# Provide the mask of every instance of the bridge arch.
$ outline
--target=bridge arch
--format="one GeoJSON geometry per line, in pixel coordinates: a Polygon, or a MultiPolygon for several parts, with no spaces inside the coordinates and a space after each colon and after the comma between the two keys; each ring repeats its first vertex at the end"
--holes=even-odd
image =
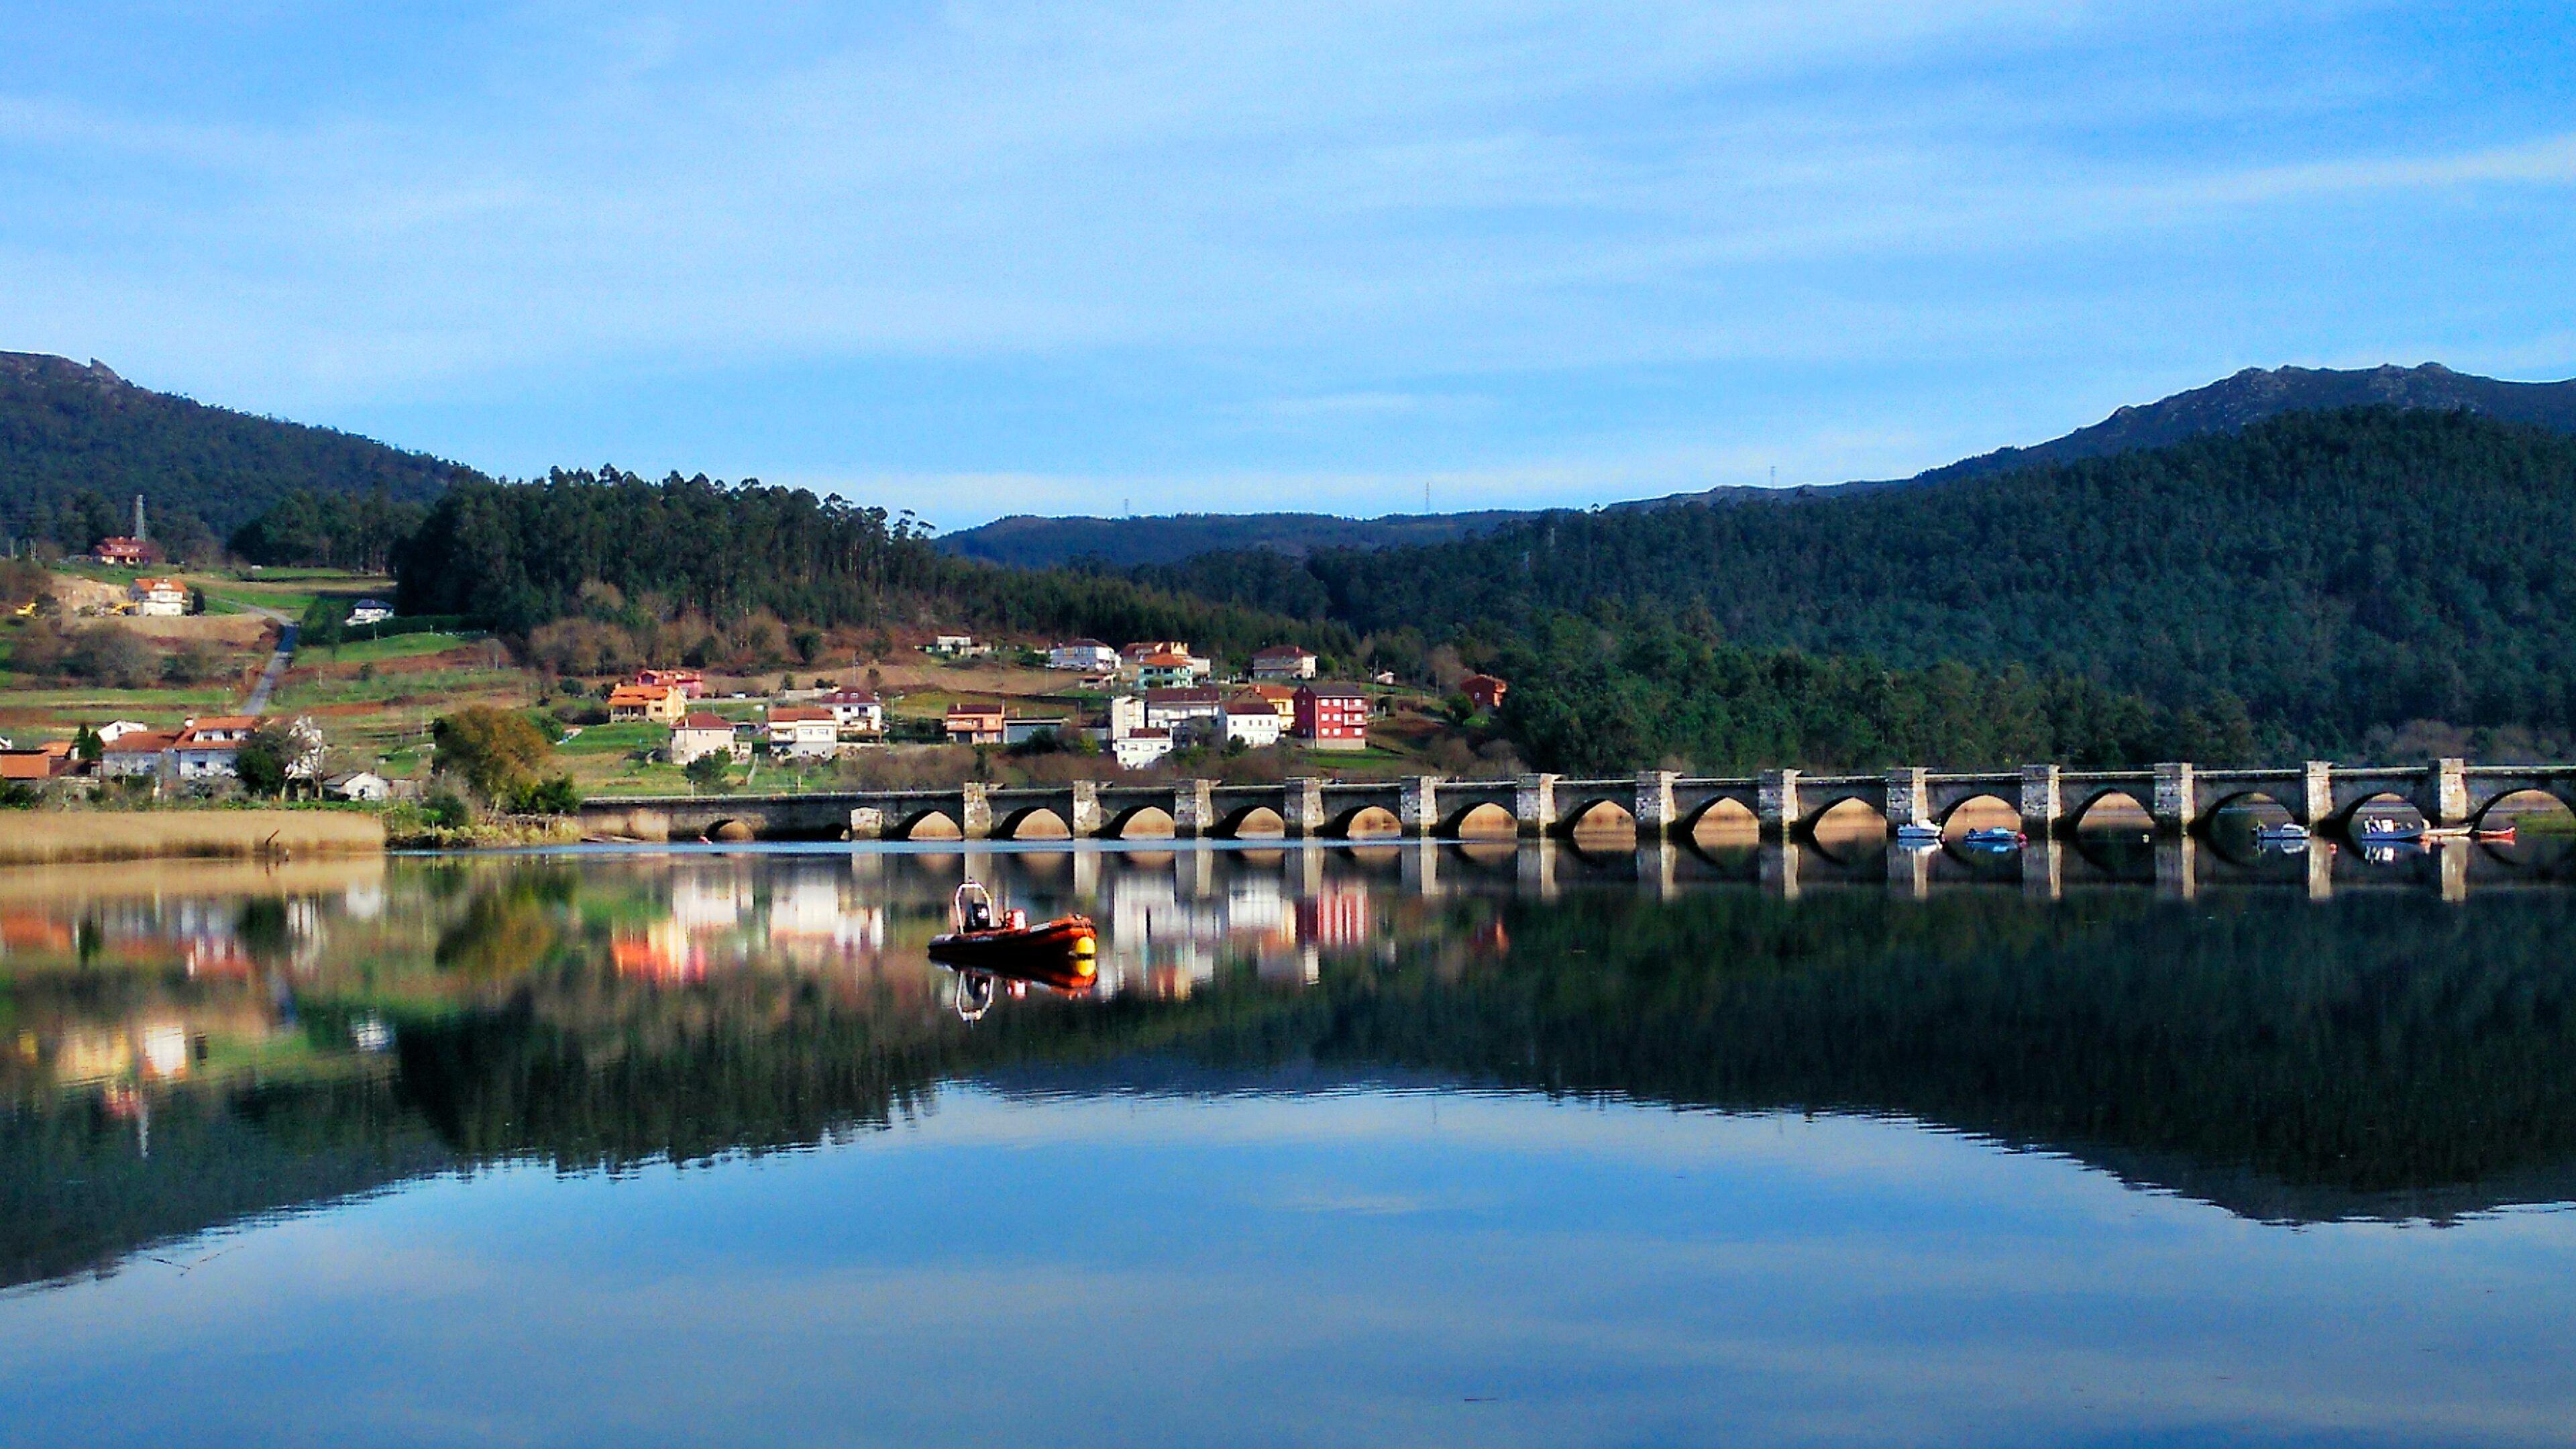
{"type": "Polygon", "coordinates": [[[1157,804],[1139,802],[1112,813],[1104,812],[1100,833],[1103,838],[1123,840],[1172,838],[1177,832],[1177,826],[1169,810],[1157,804]]]}
{"type": "Polygon", "coordinates": [[[2472,797],[2472,827],[2484,830],[2502,822],[2495,818],[2501,813],[2506,819],[2529,813],[2554,814],[2576,814],[2576,785],[2553,790],[2535,781],[2523,784],[2516,788],[2480,791],[2472,797]]]}
{"type": "Polygon", "coordinates": [[[1609,795],[1590,795],[1582,798],[1568,808],[1560,801],[1558,831],[1569,836],[1581,830],[1600,831],[1621,828],[1634,829],[1633,800],[1609,795]]]}
{"type": "Polygon", "coordinates": [[[938,839],[960,839],[963,833],[956,819],[946,811],[935,808],[920,808],[907,814],[886,829],[885,836],[891,840],[938,839]]]}
{"type": "Polygon", "coordinates": [[[728,817],[712,821],[702,830],[700,838],[707,843],[748,843],[759,839],[757,828],[746,819],[728,817]]]}
{"type": "Polygon", "coordinates": [[[1858,785],[1820,787],[1813,795],[1802,794],[1798,834],[1812,841],[1830,818],[1855,823],[1865,815],[1885,826],[1885,804],[1883,787],[1875,792],[1858,785]]]}
{"type": "Polygon", "coordinates": [[[1510,808],[1489,800],[1471,803],[1448,813],[1438,824],[1437,833],[1444,838],[1469,839],[1495,839],[1517,834],[1517,819],[1510,808]]]}
{"type": "Polygon", "coordinates": [[[1992,790],[1979,790],[1968,793],[1937,807],[1933,813],[1933,822],[1947,830],[1954,818],[1972,806],[1983,802],[2012,817],[2017,823],[2022,819],[2020,801],[1992,790]]]}
{"type": "Polygon", "coordinates": [[[2198,833],[2208,835],[2221,811],[2263,807],[2287,820],[2305,825],[2311,823],[2300,819],[2299,808],[2291,801],[2282,799],[2276,791],[2262,786],[2232,790],[2212,798],[2195,812],[2194,830],[2198,833]]]}
{"type": "Polygon", "coordinates": [[[2356,828],[2362,814],[2375,806],[2395,806],[2402,817],[2410,817],[2419,824],[2429,823],[2417,800],[2405,790],[2392,786],[2355,792],[2349,800],[2339,802],[2329,824],[2334,832],[2356,840],[2362,839],[2356,828]]]}
{"type": "Polygon", "coordinates": [[[2141,816],[2151,816],[2150,801],[2141,798],[2135,789],[2124,786],[2103,786],[2072,795],[2065,801],[2064,826],[2070,832],[2079,831],[2087,827],[2089,819],[2096,810],[2115,801],[2141,816]]]}
{"type": "Polygon", "coordinates": [[[1678,837],[1686,841],[1695,838],[1703,828],[1716,827],[1735,833],[1759,829],[1759,816],[1755,805],[1730,794],[1720,794],[1700,803],[1681,816],[1677,831],[1678,837]]]}
{"type": "Polygon", "coordinates": [[[1072,834],[1068,821],[1051,806],[1031,805],[1016,809],[996,819],[992,829],[992,838],[1002,840],[1035,839],[1070,839],[1072,834]]]}
{"type": "Polygon", "coordinates": [[[1286,833],[1286,820],[1278,808],[1261,804],[1249,804],[1233,808],[1219,817],[1210,833],[1217,838],[1228,839],[1285,837],[1286,833]]]}
{"type": "Polygon", "coordinates": [[[1402,834],[1402,822],[1395,812],[1377,804],[1361,804],[1344,809],[1328,818],[1324,834],[1334,838],[1348,840],[1383,838],[1391,841],[1402,834]]]}

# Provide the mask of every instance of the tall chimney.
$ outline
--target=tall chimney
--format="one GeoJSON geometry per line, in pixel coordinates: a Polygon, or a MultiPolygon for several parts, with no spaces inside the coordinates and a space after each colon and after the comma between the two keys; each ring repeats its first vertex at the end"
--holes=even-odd
{"type": "Polygon", "coordinates": [[[146,528],[144,498],[143,494],[136,494],[134,501],[134,529],[133,536],[138,543],[148,541],[148,534],[146,528]]]}

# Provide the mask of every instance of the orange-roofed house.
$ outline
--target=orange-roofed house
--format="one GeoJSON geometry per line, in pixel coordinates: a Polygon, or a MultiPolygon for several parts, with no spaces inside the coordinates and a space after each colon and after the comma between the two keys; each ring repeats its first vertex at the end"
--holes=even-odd
{"type": "Polygon", "coordinates": [[[1479,673],[1470,675],[1460,683],[1459,689],[1480,712],[1491,713],[1498,710],[1509,687],[1506,681],[1492,675],[1479,673]]]}
{"type": "Polygon", "coordinates": [[[611,722],[651,722],[675,726],[686,715],[688,698],[682,686],[668,684],[658,685],[623,684],[613,690],[607,704],[611,722]]]}
{"type": "Polygon", "coordinates": [[[183,581],[175,577],[147,577],[136,578],[130,586],[130,596],[136,613],[143,616],[166,617],[181,617],[187,612],[188,590],[183,581]]]}

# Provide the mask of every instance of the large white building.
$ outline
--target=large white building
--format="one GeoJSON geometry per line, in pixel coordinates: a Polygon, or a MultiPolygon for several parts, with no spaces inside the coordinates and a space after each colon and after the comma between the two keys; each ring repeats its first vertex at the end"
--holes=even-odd
{"type": "Polygon", "coordinates": [[[1126,769],[1140,769],[1172,753],[1175,744],[1169,730],[1144,728],[1113,740],[1111,746],[1113,757],[1119,766],[1126,769]]]}
{"type": "Polygon", "coordinates": [[[767,738],[773,753],[794,758],[820,759],[835,756],[838,748],[838,723],[830,709],[802,707],[771,707],[766,714],[767,738]]]}
{"type": "Polygon", "coordinates": [[[1051,647],[1048,654],[1048,668],[1054,670],[1071,670],[1089,673],[1108,673],[1119,668],[1120,658],[1117,650],[1101,641],[1085,638],[1057,644],[1051,647]]]}
{"type": "Polygon", "coordinates": [[[740,737],[734,723],[712,713],[702,711],[691,713],[674,727],[669,749],[671,762],[684,767],[707,755],[720,754],[736,759],[748,758],[749,744],[740,737]]]}
{"type": "Polygon", "coordinates": [[[174,617],[185,615],[189,595],[186,585],[177,577],[137,577],[130,590],[135,612],[143,616],[174,617]]]}
{"type": "Polygon", "coordinates": [[[1224,712],[1225,738],[1230,743],[1240,743],[1249,748],[1267,748],[1277,744],[1283,732],[1283,722],[1268,702],[1256,696],[1245,696],[1227,702],[1224,712]]]}

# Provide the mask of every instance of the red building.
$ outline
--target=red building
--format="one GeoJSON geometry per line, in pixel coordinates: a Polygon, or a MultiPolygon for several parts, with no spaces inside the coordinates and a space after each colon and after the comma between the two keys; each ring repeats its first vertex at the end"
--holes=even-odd
{"type": "Polygon", "coordinates": [[[1300,687],[1295,694],[1292,734],[1314,748],[1325,750],[1360,750],[1366,748],[1366,727],[1371,707],[1367,696],[1355,686],[1325,684],[1300,687]]]}
{"type": "Polygon", "coordinates": [[[1491,675],[1479,673],[1470,675],[1460,683],[1460,690],[1480,712],[1490,713],[1499,709],[1508,687],[1507,682],[1491,675]]]}

